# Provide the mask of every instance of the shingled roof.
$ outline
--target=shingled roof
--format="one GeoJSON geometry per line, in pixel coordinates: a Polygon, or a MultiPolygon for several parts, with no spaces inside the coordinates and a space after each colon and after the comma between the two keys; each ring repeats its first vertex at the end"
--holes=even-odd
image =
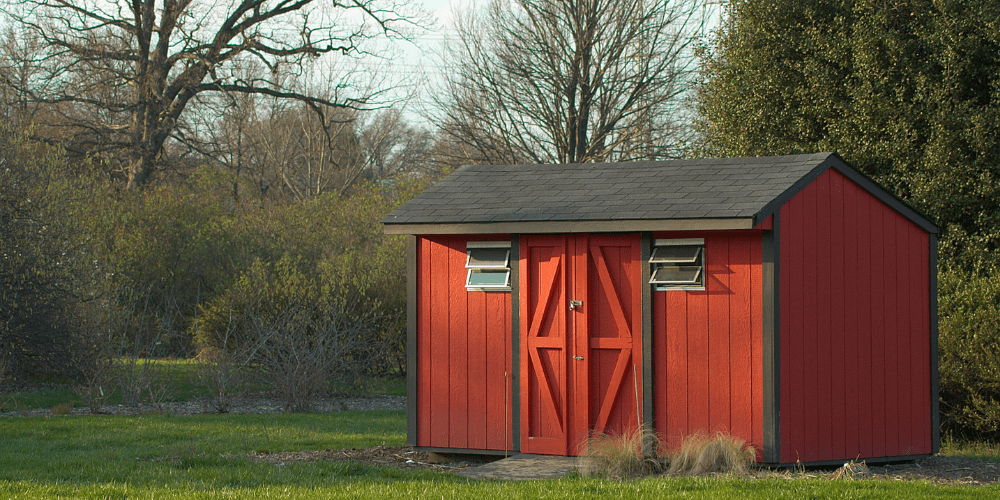
{"type": "Polygon", "coordinates": [[[836,168],[870,191],[875,190],[902,205],[832,153],[787,156],[610,163],[500,166],[484,165],[463,166],[381,220],[388,233],[396,234],[608,231],[708,229],[748,229],[756,226],[788,199],[829,168],[836,168]]]}

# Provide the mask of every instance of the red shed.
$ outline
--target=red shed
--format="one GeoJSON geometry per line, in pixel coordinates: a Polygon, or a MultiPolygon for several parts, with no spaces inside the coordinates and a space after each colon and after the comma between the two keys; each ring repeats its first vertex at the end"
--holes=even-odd
{"type": "Polygon", "coordinates": [[[564,165],[464,166],[383,219],[387,234],[407,234],[409,444],[431,451],[459,453],[524,453],[576,455],[589,435],[620,433],[642,425],[655,429],[670,447],[692,433],[724,431],[746,439],[759,450],[758,460],[767,464],[821,464],[859,458],[871,461],[907,460],[938,451],[936,272],[936,226],[832,153],[774,157],[564,165]]]}

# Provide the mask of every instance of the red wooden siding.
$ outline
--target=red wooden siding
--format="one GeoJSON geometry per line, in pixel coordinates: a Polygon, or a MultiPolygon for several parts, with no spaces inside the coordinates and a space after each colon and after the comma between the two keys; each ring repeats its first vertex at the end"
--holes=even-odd
{"type": "Polygon", "coordinates": [[[654,291],[652,304],[654,385],[656,430],[669,448],[677,448],[682,438],[700,431],[710,433],[725,431],[744,439],[761,451],[763,441],[762,340],[762,233],[758,232],[664,233],[653,235],[658,238],[705,237],[706,291],[654,291]]]}
{"type": "Polygon", "coordinates": [[[418,238],[417,256],[418,304],[417,336],[418,362],[418,446],[494,450],[512,449],[511,426],[511,322],[511,292],[466,291],[466,240],[502,240],[506,237],[454,237],[433,236],[418,238]]]}
{"type": "Polygon", "coordinates": [[[927,454],[931,452],[928,234],[831,168],[784,205],[780,214],[780,402],[781,462],[790,463],[927,454]]]}

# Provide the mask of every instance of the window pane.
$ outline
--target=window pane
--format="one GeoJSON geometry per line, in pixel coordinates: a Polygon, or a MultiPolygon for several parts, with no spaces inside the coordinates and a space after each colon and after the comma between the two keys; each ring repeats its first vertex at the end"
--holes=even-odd
{"type": "Polygon", "coordinates": [[[696,285],[701,285],[700,280],[701,266],[662,266],[655,270],[650,283],[661,284],[696,285]]]}
{"type": "Polygon", "coordinates": [[[649,262],[654,263],[695,263],[697,260],[702,247],[699,245],[671,245],[667,246],[660,246],[654,247],[652,255],[649,262]]]}
{"type": "Polygon", "coordinates": [[[494,268],[506,268],[508,264],[508,259],[510,250],[506,248],[479,248],[477,249],[469,249],[468,252],[467,268],[483,267],[494,268]]]}
{"type": "Polygon", "coordinates": [[[509,286],[509,270],[495,270],[471,269],[469,272],[466,287],[480,287],[487,288],[489,287],[500,288],[509,286]]]}

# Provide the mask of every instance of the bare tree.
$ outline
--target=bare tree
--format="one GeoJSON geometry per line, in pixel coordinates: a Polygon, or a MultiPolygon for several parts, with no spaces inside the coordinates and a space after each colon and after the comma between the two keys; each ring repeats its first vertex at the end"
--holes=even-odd
{"type": "Polygon", "coordinates": [[[484,11],[460,13],[456,22],[457,38],[448,43],[446,66],[447,83],[435,102],[439,110],[433,117],[444,133],[472,150],[479,161],[492,163],[549,162],[583,162],[676,156],[683,139],[676,124],[683,120],[682,99],[696,70],[693,49],[704,24],[704,12],[697,0],[491,0],[484,11]]]}
{"type": "Polygon", "coordinates": [[[327,54],[364,55],[369,40],[386,35],[399,35],[409,24],[397,5],[378,0],[354,0],[327,2],[316,0],[226,0],[219,2],[188,0],[6,0],[3,8],[11,18],[17,20],[26,36],[37,36],[48,49],[33,59],[46,68],[46,87],[17,89],[30,94],[33,101],[59,105],[68,124],[72,124],[75,145],[91,153],[115,151],[122,160],[121,170],[131,188],[141,187],[156,170],[165,146],[197,95],[208,92],[258,94],[301,102],[312,108],[366,108],[386,89],[360,94],[353,93],[351,82],[343,82],[338,93],[321,97],[306,94],[286,84],[302,74],[307,61],[327,54]],[[243,79],[235,68],[249,60],[257,60],[269,70],[257,79],[243,79]]]}

